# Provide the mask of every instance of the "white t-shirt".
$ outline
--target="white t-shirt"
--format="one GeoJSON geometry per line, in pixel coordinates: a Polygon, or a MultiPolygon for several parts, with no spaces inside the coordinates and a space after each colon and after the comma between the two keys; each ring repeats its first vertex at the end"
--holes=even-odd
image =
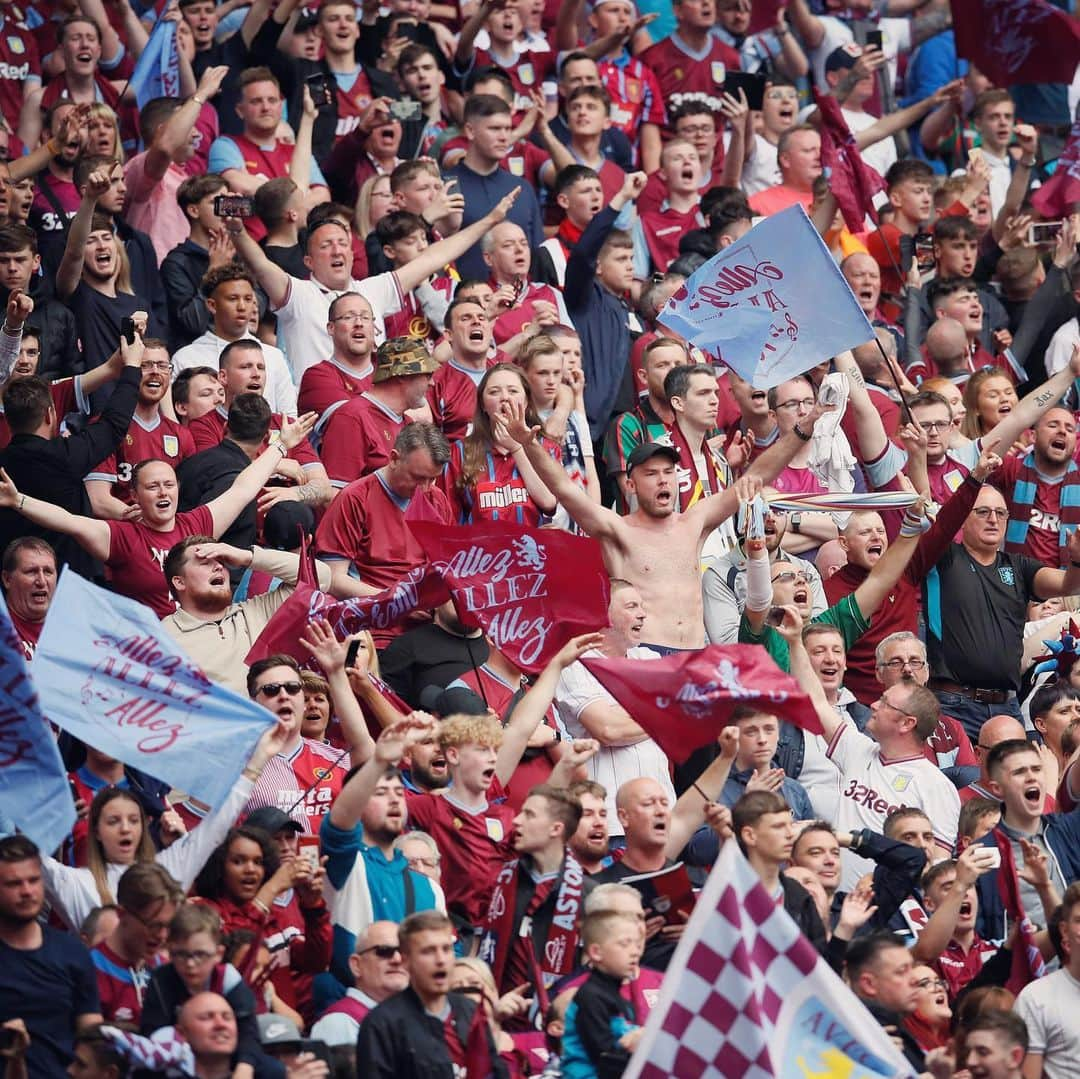
{"type": "MultiPolygon", "coordinates": [[[[865,163],[884,177],[889,168],[897,161],[897,155],[894,137],[889,136],[860,151],[860,155],[865,163]]],[[[876,117],[864,112],[857,112],[842,108],[841,111],[850,131],[855,134],[868,128],[878,121],[876,117]]]]}
{"type": "Polygon", "coordinates": [[[1080,320],[1074,317],[1061,325],[1054,333],[1045,354],[1046,375],[1051,376],[1065,369],[1069,364],[1074,346],[1080,343],[1080,320]]]}
{"type": "MultiPolygon", "coordinates": [[[[673,807],[676,799],[670,778],[668,758],[655,742],[650,738],[629,746],[604,746],[587,764],[588,778],[603,785],[607,793],[608,825],[610,835],[623,835],[623,830],[616,813],[615,796],[620,785],[632,779],[643,777],[656,779],[664,789],[673,807]]],[[[567,733],[575,740],[594,737],[580,721],[581,712],[594,703],[618,704],[615,700],[579,660],[565,669],[560,677],[555,696],[559,717],[567,733]]],[[[629,650],[626,657],[639,660],[654,660],[660,658],[658,653],[640,645],[629,650]]],[[[597,650],[584,655],[601,656],[597,650]]]]}
{"type": "Polygon", "coordinates": [[[1080,982],[1064,968],[1030,983],[1022,989],[1014,1004],[1014,1010],[1026,1023],[1029,1035],[1029,1051],[1043,1056],[1042,1068],[1045,1079],[1080,1079],[1080,988],[1080,982]]]}
{"type": "Polygon", "coordinates": [[[749,197],[782,182],[777,157],[777,147],[755,131],[753,138],[753,152],[744,165],[741,177],[741,185],[745,193],[749,197]]]}
{"type": "Polygon", "coordinates": [[[385,340],[384,315],[398,312],[402,305],[402,298],[396,275],[391,271],[360,281],[351,279],[346,287],[340,290],[328,289],[313,278],[304,281],[290,276],[289,293],[283,305],[276,310],[279,338],[298,383],[305,370],[333,353],[333,344],[326,328],[331,303],[340,296],[353,291],[365,296],[372,305],[375,322],[375,348],[385,340]]]}
{"type": "MultiPolygon", "coordinates": [[[[248,332],[243,338],[257,341],[261,348],[265,363],[265,378],[264,395],[272,411],[290,416],[297,416],[297,389],[284,356],[280,349],[260,341],[248,332]]],[[[207,366],[217,370],[221,353],[229,343],[208,329],[204,334],[188,345],[178,350],[172,357],[173,379],[186,368],[207,366]]]]}
{"type": "Polygon", "coordinates": [[[989,196],[992,216],[996,217],[1006,200],[1006,195],[1012,179],[1012,169],[1009,156],[996,157],[983,148],[983,157],[990,170],[989,196]]]}
{"type": "MultiPolygon", "coordinates": [[[[854,42],[853,30],[844,22],[832,16],[819,16],[824,32],[824,36],[820,45],[809,53],[815,84],[820,87],[827,87],[824,66],[829,56],[836,48],[854,42]]],[[[883,35],[883,51],[891,85],[895,85],[897,76],[897,60],[899,53],[909,51],[911,46],[910,20],[906,18],[881,18],[876,25],[883,35]]]]}
{"type": "MultiPolygon", "coordinates": [[[[955,843],[960,806],[957,789],[936,765],[921,755],[886,761],[881,757],[881,745],[852,726],[844,726],[837,731],[827,751],[828,757],[840,769],[840,794],[835,817],[831,819],[837,831],[848,832],[868,828],[881,834],[885,819],[891,811],[901,807],[918,808],[926,813],[931,823],[936,841],[947,852],[951,852],[955,843]]],[[[863,875],[873,870],[874,863],[845,849],[842,853],[841,889],[852,890],[863,875]]]]}

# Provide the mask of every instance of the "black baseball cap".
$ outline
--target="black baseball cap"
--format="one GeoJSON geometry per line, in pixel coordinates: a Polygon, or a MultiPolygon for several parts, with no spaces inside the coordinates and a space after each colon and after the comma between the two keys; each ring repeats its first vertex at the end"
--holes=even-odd
{"type": "Polygon", "coordinates": [[[253,811],[244,821],[245,825],[262,829],[273,836],[288,829],[300,834],[304,830],[303,825],[289,816],[282,809],[272,806],[264,806],[253,811]]]}
{"type": "Polygon", "coordinates": [[[679,451],[675,446],[656,442],[649,442],[635,448],[628,457],[626,472],[628,476],[635,467],[659,455],[665,456],[674,464],[678,464],[680,457],[679,451]]]}

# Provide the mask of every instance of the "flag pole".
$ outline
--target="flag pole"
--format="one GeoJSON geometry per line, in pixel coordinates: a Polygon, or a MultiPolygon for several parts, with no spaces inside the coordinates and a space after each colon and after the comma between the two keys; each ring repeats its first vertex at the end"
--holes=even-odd
{"type": "Polygon", "coordinates": [[[916,423],[907,403],[895,372],[891,363],[875,331],[874,339],[876,345],[889,372],[898,394],[900,406],[906,422],[913,424],[916,423]]]}

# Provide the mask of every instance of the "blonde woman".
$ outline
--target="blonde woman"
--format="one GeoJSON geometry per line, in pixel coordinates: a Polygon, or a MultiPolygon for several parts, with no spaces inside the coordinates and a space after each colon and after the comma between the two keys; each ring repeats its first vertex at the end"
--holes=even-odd
{"type": "Polygon", "coordinates": [[[361,185],[355,208],[355,224],[357,233],[362,240],[366,239],[378,223],[392,209],[392,199],[389,174],[379,174],[370,177],[361,185]]]}

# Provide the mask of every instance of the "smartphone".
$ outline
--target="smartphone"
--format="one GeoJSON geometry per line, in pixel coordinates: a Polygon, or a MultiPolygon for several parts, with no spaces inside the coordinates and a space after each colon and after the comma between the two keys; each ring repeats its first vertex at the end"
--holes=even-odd
{"type": "Polygon", "coordinates": [[[69,779],[69,787],[73,801],[74,802],[78,802],[79,796],[77,788],[74,781],[69,779]]]}
{"type": "Polygon", "coordinates": [[[220,218],[250,218],[253,214],[253,201],[251,197],[240,195],[220,195],[215,197],[213,205],[214,213],[220,218]]]}
{"type": "Polygon", "coordinates": [[[765,623],[770,626],[777,627],[783,624],[785,613],[784,607],[779,606],[771,606],[766,614],[765,623]]]}
{"type": "Polygon", "coordinates": [[[305,77],[305,82],[316,108],[331,107],[334,103],[334,91],[327,76],[322,71],[305,77]]]}
{"type": "Polygon", "coordinates": [[[320,848],[318,836],[306,835],[299,835],[298,840],[298,857],[308,862],[313,872],[319,868],[320,860],[320,848]]]}
{"type": "Polygon", "coordinates": [[[867,48],[874,47],[883,52],[883,32],[880,30],[867,31],[865,45],[867,48]]]}
{"type": "Polygon", "coordinates": [[[390,100],[389,111],[391,118],[400,122],[406,122],[420,119],[422,108],[420,102],[410,99],[390,100]]]}
{"type": "Polygon", "coordinates": [[[394,26],[393,35],[408,39],[409,40],[415,42],[419,40],[419,26],[416,19],[398,19],[394,26]]]}
{"type": "Polygon", "coordinates": [[[738,71],[728,71],[723,86],[723,91],[738,99],[740,88],[745,95],[749,108],[753,111],[760,111],[763,106],[764,96],[767,77],[764,73],[753,73],[738,71]]]}
{"type": "Polygon", "coordinates": [[[136,328],[133,318],[126,317],[121,320],[120,332],[123,339],[130,345],[135,342],[136,328]]]}
{"type": "Polygon", "coordinates": [[[1064,221],[1035,222],[1029,226],[1028,235],[1028,243],[1036,245],[1052,244],[1056,239],[1063,225],[1064,221]]]}
{"type": "Polygon", "coordinates": [[[346,670],[355,666],[359,650],[362,644],[362,640],[358,637],[351,640],[348,646],[345,663],[346,670]]]}

